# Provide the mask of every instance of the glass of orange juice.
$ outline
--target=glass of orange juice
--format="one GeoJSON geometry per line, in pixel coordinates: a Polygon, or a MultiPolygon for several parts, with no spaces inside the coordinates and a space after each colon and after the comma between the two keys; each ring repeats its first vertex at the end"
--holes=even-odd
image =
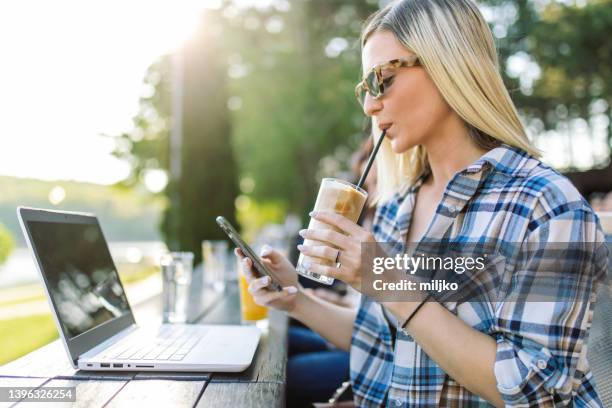
{"type": "Polygon", "coordinates": [[[268,318],[268,309],[255,303],[252,296],[248,290],[248,283],[239,266],[238,272],[239,276],[240,299],[241,313],[242,321],[246,323],[253,323],[268,318]]]}

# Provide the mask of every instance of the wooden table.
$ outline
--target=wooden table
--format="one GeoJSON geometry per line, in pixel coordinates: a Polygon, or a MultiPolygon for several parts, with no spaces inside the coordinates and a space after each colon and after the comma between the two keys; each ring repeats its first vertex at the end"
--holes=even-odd
{"type": "MultiPolygon", "coordinates": [[[[270,311],[268,329],[264,331],[251,366],[243,373],[164,373],[142,372],[95,372],[72,369],[60,340],[55,341],[15,361],[0,367],[0,386],[39,387],[76,386],[76,403],[71,403],[78,407],[157,406],[204,407],[284,407],[285,379],[287,356],[287,317],[283,313],[270,311]]],[[[240,311],[237,285],[233,284],[211,304],[196,303],[198,309],[191,310],[192,322],[207,324],[240,324],[240,311]]],[[[160,316],[161,304],[158,296],[134,309],[138,321],[140,316],[160,316]]],[[[38,404],[32,402],[12,403],[0,403],[0,407],[31,407],[38,404]]],[[[60,402],[53,405],[60,406],[60,402]]]]}

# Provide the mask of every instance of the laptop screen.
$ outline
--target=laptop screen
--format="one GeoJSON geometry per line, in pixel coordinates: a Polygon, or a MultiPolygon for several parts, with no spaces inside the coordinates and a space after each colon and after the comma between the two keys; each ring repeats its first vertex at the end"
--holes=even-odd
{"type": "Polygon", "coordinates": [[[29,231],[47,281],[48,289],[56,306],[58,316],[67,339],[71,339],[100,325],[130,312],[129,305],[101,230],[98,224],[90,224],[32,221],[27,221],[29,231]]]}

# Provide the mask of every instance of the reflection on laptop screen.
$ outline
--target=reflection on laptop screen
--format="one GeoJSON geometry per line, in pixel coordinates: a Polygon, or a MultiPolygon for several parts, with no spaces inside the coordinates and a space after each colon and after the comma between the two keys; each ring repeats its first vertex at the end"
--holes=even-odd
{"type": "Polygon", "coordinates": [[[56,306],[66,338],[73,338],[103,323],[130,312],[128,303],[100,228],[98,224],[92,225],[66,223],[27,221],[34,246],[40,260],[42,270],[46,278],[49,291],[56,306]]]}

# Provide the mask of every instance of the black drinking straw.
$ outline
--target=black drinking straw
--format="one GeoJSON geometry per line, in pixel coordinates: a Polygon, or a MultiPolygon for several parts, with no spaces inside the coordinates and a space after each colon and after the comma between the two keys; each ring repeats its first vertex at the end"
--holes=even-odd
{"type": "Polygon", "coordinates": [[[362,187],[366,179],[372,165],[379,149],[385,137],[386,133],[386,129],[383,131],[381,136],[377,142],[369,158],[366,166],[357,184],[358,189],[362,187]]]}

